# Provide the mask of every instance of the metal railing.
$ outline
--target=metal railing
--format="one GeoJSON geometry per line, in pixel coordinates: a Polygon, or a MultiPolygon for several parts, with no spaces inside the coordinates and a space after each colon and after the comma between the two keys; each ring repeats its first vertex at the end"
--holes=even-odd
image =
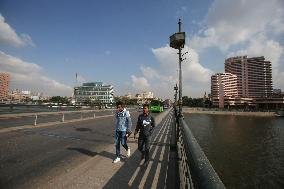
{"type": "Polygon", "coordinates": [[[28,113],[10,114],[6,114],[0,115],[0,119],[18,119],[25,120],[23,125],[15,125],[14,127],[16,126],[31,125],[37,126],[38,124],[49,123],[53,123],[71,121],[89,119],[96,118],[96,113],[98,113],[98,110],[83,110],[79,111],[71,111],[51,112],[40,112],[28,113]],[[48,116],[48,119],[44,120],[44,116],[45,117],[48,116]]]}
{"type": "Polygon", "coordinates": [[[191,131],[186,123],[182,117],[177,120],[177,145],[179,160],[179,166],[180,188],[190,188],[213,189],[221,189],[226,188],[210,163],[200,146],[193,135],[191,131]]]}
{"type": "Polygon", "coordinates": [[[38,115],[60,115],[59,119],[56,121],[65,122],[65,115],[72,114],[79,114],[80,118],[77,118],[69,119],[70,121],[75,120],[82,119],[80,120],[85,119],[95,118],[96,117],[95,112],[94,110],[86,110],[82,111],[69,111],[55,112],[41,113],[37,113],[33,116],[35,116],[34,125],[35,127],[37,124],[38,115]],[[88,116],[83,116],[86,115],[88,116]]]}

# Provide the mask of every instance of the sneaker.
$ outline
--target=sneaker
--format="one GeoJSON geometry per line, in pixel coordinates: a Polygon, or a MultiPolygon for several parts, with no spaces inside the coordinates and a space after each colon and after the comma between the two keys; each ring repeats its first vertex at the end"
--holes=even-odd
{"type": "Polygon", "coordinates": [[[114,161],[113,159],[113,163],[117,163],[120,162],[120,158],[118,156],[114,161]]]}
{"type": "Polygon", "coordinates": [[[127,157],[130,157],[131,154],[129,146],[127,152],[127,157]]]}

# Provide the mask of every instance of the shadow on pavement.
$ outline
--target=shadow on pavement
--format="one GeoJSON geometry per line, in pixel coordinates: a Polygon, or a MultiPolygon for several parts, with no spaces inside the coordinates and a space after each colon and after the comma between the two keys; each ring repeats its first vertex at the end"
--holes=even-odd
{"type": "Polygon", "coordinates": [[[108,158],[112,160],[115,158],[115,154],[105,151],[103,151],[99,153],[95,152],[82,148],[70,148],[70,147],[66,149],[70,150],[77,151],[85,155],[87,155],[91,157],[98,156],[96,155],[102,156],[108,158]]]}
{"type": "Polygon", "coordinates": [[[168,156],[169,150],[167,142],[169,138],[167,134],[166,135],[167,126],[161,127],[163,121],[158,125],[153,134],[152,142],[150,152],[150,158],[149,163],[145,165],[143,164],[144,160],[141,162],[140,156],[141,156],[140,152],[137,150],[132,154],[130,158],[126,158],[124,164],[120,168],[110,179],[105,185],[102,189],[110,189],[117,188],[115,189],[140,188],[164,188],[167,170],[168,160],[168,156]],[[163,152],[162,149],[163,145],[165,147],[163,152]],[[153,140],[156,136],[156,140],[154,142],[153,140]],[[161,132],[157,131],[161,130],[161,132]]]}
{"type": "Polygon", "coordinates": [[[103,188],[104,189],[113,189],[115,188],[120,189],[124,189],[131,188],[128,183],[131,179],[137,168],[139,167],[141,168],[138,173],[135,180],[137,180],[137,182],[133,183],[132,185],[133,187],[132,188],[138,188],[139,183],[138,182],[138,180],[142,180],[142,178],[147,167],[140,165],[140,152],[136,151],[131,155],[131,157],[127,159],[126,158],[121,160],[124,161],[124,164],[107,183],[103,188]]]}
{"type": "Polygon", "coordinates": [[[83,154],[93,157],[99,154],[96,152],[91,151],[83,148],[66,148],[69,150],[77,151],[83,154]]]}
{"type": "Polygon", "coordinates": [[[92,129],[88,128],[76,128],[76,131],[80,131],[83,132],[88,131],[92,131],[92,129]]]}

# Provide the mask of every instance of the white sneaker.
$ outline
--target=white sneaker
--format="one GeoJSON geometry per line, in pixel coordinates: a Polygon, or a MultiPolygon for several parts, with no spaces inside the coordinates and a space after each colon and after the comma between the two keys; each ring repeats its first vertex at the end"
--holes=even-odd
{"type": "Polygon", "coordinates": [[[127,157],[130,157],[131,154],[129,146],[127,152],[127,157]]]}
{"type": "Polygon", "coordinates": [[[113,163],[117,163],[120,162],[120,158],[118,156],[114,161],[113,159],[113,163]]]}

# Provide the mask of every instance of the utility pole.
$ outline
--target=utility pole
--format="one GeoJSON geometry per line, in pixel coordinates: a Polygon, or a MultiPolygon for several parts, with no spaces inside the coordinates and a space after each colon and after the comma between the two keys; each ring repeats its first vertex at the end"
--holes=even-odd
{"type": "MultiPolygon", "coordinates": [[[[179,54],[178,52],[179,56],[179,117],[183,116],[182,115],[182,72],[181,65],[182,59],[181,55],[182,57],[181,52],[181,45],[179,48],[179,54]]],[[[179,25],[179,34],[181,31],[181,19],[180,18],[178,23],[179,25]]]]}
{"type": "Polygon", "coordinates": [[[179,96],[178,102],[179,112],[178,117],[182,117],[182,75],[181,62],[183,61],[182,57],[182,53],[181,52],[182,48],[184,48],[185,40],[185,32],[181,32],[181,19],[179,19],[178,26],[179,24],[179,29],[178,33],[176,33],[171,36],[170,37],[170,47],[177,49],[178,49],[179,61],[179,96]]]}
{"type": "Polygon", "coordinates": [[[177,100],[178,88],[177,83],[174,88],[175,92],[174,98],[175,100],[174,105],[175,115],[177,118],[177,100]]]}

